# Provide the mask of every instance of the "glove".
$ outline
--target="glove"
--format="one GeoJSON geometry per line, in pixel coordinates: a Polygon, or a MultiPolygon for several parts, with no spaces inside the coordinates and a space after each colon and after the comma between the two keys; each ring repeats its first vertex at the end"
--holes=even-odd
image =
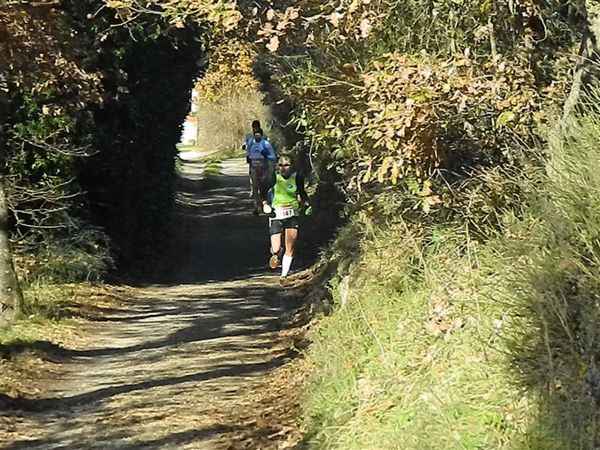
{"type": "Polygon", "coordinates": [[[312,206],[309,205],[305,210],[304,212],[305,216],[311,216],[313,212],[312,206]]]}

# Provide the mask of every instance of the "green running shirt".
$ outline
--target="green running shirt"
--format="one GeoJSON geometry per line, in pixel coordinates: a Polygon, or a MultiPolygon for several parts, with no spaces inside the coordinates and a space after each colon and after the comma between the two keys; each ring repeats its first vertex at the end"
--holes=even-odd
{"type": "Polygon", "coordinates": [[[299,209],[299,203],[297,198],[298,194],[298,188],[296,180],[297,176],[295,171],[287,180],[280,173],[276,173],[276,177],[275,184],[273,188],[274,194],[272,205],[275,208],[288,206],[291,206],[295,209],[299,209]]]}

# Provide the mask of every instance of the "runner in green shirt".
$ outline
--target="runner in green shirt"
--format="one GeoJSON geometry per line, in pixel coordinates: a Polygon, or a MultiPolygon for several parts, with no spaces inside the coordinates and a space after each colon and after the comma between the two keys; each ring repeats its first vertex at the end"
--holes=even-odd
{"type": "Polygon", "coordinates": [[[267,202],[263,202],[263,208],[266,213],[271,213],[269,224],[271,247],[271,257],[268,264],[272,269],[276,269],[280,261],[282,266],[281,278],[285,278],[289,273],[292,262],[300,224],[299,217],[302,211],[307,215],[313,213],[305,190],[303,177],[295,172],[292,158],[288,156],[281,156],[278,163],[278,170],[271,185],[272,193],[272,201],[270,207],[267,202]],[[285,242],[285,252],[282,246],[282,238],[285,242]]]}

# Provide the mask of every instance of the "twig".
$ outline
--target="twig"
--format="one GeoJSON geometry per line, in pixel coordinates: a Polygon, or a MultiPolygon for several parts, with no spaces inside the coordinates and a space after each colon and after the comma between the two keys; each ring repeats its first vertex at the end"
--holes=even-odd
{"type": "Polygon", "coordinates": [[[316,73],[312,73],[315,77],[325,79],[332,82],[336,84],[340,84],[348,86],[354,88],[362,90],[365,87],[356,84],[341,80],[335,79],[335,78],[320,74],[316,73]]]}

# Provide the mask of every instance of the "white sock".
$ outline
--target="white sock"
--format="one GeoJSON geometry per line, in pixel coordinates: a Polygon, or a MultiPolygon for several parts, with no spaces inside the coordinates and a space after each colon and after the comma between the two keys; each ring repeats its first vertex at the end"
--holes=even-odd
{"type": "Polygon", "coordinates": [[[282,277],[286,277],[289,273],[293,258],[292,256],[284,255],[282,261],[282,271],[281,275],[282,277]]]}

